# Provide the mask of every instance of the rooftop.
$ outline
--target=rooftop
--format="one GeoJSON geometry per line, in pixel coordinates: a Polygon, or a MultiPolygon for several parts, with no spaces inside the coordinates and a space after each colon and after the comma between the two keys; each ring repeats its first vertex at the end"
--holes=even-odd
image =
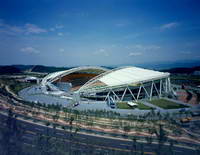
{"type": "Polygon", "coordinates": [[[157,79],[159,79],[163,77],[169,76],[169,73],[160,72],[152,70],[144,69],[136,67],[123,67],[125,68],[120,68],[109,73],[98,79],[102,82],[109,86],[115,86],[125,84],[130,84],[142,82],[157,79]]]}

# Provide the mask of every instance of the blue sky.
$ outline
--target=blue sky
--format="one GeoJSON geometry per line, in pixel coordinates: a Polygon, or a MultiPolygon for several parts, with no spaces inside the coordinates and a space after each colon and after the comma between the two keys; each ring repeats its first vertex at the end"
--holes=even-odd
{"type": "Polygon", "coordinates": [[[56,66],[100,65],[110,65],[131,64],[152,63],[185,60],[200,60],[200,0],[5,0],[1,0],[0,11],[0,65],[19,64],[36,64],[56,66]]]}

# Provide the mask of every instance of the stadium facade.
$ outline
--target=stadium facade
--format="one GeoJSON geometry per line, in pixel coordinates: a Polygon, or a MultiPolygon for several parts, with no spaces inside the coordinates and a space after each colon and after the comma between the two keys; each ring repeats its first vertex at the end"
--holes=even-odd
{"type": "Polygon", "coordinates": [[[115,101],[129,101],[131,100],[136,102],[141,99],[151,99],[155,96],[160,97],[171,92],[170,75],[169,73],[160,72],[152,70],[135,67],[130,66],[117,68],[113,69],[108,69],[101,67],[94,67],[88,66],[90,67],[80,67],[58,72],[52,73],[43,78],[42,83],[41,81],[42,88],[45,93],[53,93],[58,95],[64,93],[67,95],[72,95],[74,100],[78,103],[81,99],[85,98],[93,100],[107,100],[111,98],[115,101]]]}

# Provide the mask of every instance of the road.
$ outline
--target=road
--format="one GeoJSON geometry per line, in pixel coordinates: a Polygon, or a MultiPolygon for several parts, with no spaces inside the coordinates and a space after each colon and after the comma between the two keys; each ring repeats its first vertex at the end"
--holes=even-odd
{"type": "MultiPolygon", "coordinates": [[[[23,143],[28,144],[34,144],[34,141],[37,135],[42,134],[46,135],[47,133],[52,137],[61,138],[59,139],[64,139],[66,143],[71,144],[72,144],[72,149],[76,149],[78,148],[82,152],[86,152],[90,149],[92,148],[96,153],[101,152],[107,153],[112,150],[113,152],[113,150],[119,153],[123,153],[127,154],[130,153],[131,155],[131,150],[137,154],[140,154],[141,146],[143,146],[144,154],[151,155],[155,154],[155,151],[158,146],[158,145],[154,143],[152,144],[148,144],[141,141],[138,141],[136,146],[136,150],[133,149],[133,141],[125,139],[119,138],[113,138],[105,136],[96,135],[92,135],[84,133],[80,133],[72,134],[68,131],[65,131],[60,129],[49,127],[26,121],[21,120],[17,120],[17,123],[22,126],[25,130],[25,132],[23,135],[23,143]]],[[[195,155],[195,149],[189,148],[191,147],[184,147],[175,145],[173,148],[174,153],[177,154],[186,155],[190,154],[191,155],[195,155]]],[[[166,153],[169,152],[169,147],[168,145],[164,145],[162,149],[162,153],[163,152],[170,155],[172,153],[166,153]]],[[[0,114],[0,120],[4,120],[8,117],[5,115],[0,114]]],[[[2,125],[2,121],[1,122],[2,125]]]]}

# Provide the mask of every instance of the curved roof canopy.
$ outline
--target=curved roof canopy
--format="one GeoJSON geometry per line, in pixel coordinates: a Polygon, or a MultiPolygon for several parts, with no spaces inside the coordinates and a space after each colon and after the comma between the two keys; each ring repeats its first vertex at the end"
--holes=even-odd
{"type": "Polygon", "coordinates": [[[78,72],[84,72],[93,73],[100,74],[104,72],[108,71],[108,69],[101,67],[85,66],[87,67],[80,67],[74,68],[67,70],[56,72],[49,74],[43,78],[41,84],[43,85],[47,85],[45,84],[51,83],[55,81],[64,76],[66,76],[73,73],[78,72]]]}
{"type": "Polygon", "coordinates": [[[162,72],[146,69],[131,66],[125,67],[117,68],[110,70],[100,67],[94,67],[88,66],[90,67],[81,67],[75,68],[68,70],[56,72],[50,74],[43,78],[42,83],[42,85],[46,85],[51,83],[55,81],[64,76],[77,72],[81,72],[94,73],[98,75],[94,77],[84,84],[78,91],[80,92],[91,91],[95,91],[100,89],[104,89],[117,87],[122,87],[125,85],[132,85],[134,86],[138,84],[154,80],[165,78],[169,76],[171,74],[162,72]]]}
{"type": "MultiPolygon", "coordinates": [[[[132,85],[145,82],[159,79],[168,77],[171,74],[162,72],[152,70],[129,66],[130,67],[115,68],[117,69],[110,70],[100,75],[95,77],[89,81],[79,89],[79,91],[83,91],[91,88],[94,89],[94,82],[95,83],[101,83],[99,87],[99,88],[106,87],[114,87],[132,84],[132,85]]],[[[95,86],[96,90],[97,88],[97,86],[95,86]]]]}

